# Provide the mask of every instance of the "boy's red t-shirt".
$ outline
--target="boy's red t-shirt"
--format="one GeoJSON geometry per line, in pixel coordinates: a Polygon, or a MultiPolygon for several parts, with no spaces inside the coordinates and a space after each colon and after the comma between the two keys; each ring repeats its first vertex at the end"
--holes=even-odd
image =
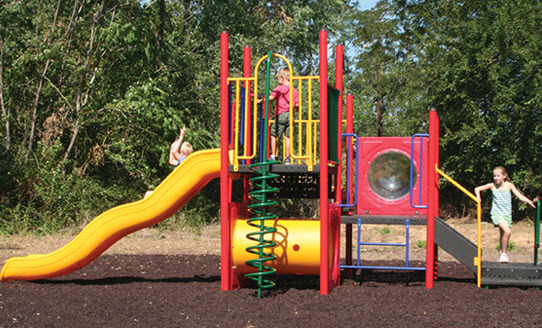
{"type": "MultiPolygon", "coordinates": [[[[290,97],[289,93],[290,87],[287,85],[283,84],[277,86],[272,92],[270,96],[273,96],[276,100],[276,104],[275,117],[285,112],[288,112],[290,108],[290,97]]],[[[299,95],[298,91],[294,88],[292,88],[293,92],[293,99],[294,105],[299,103],[299,95]]]]}

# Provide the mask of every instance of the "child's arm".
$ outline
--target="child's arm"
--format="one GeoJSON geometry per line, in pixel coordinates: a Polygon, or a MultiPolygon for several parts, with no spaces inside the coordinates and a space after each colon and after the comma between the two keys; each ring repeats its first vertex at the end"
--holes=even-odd
{"type": "Polygon", "coordinates": [[[517,189],[514,184],[510,183],[510,189],[518,198],[524,202],[528,203],[531,207],[536,208],[533,201],[532,201],[528,198],[520,193],[517,189]]]}
{"type": "Polygon", "coordinates": [[[180,132],[179,141],[179,151],[180,149],[186,132],[186,127],[183,127],[180,132]]]}
{"type": "Polygon", "coordinates": [[[486,190],[492,190],[493,186],[493,184],[492,183],[488,183],[488,184],[476,187],[475,190],[475,194],[479,202],[483,201],[481,199],[481,197],[480,192],[486,190]]]}
{"type": "Polygon", "coordinates": [[[276,99],[282,95],[284,96],[280,91],[280,85],[276,87],[275,88],[269,95],[269,101],[272,101],[276,99]]]}
{"type": "Polygon", "coordinates": [[[178,164],[178,160],[180,159],[180,154],[179,149],[181,144],[179,140],[179,138],[172,143],[170,147],[169,162],[170,165],[175,166],[178,164]]]}
{"type": "MultiPolygon", "coordinates": [[[[264,98],[258,98],[257,101],[258,104],[263,102],[265,100],[265,96],[264,98]]],[[[271,95],[269,97],[269,101],[273,101],[275,98],[275,96],[271,95]]]]}
{"type": "Polygon", "coordinates": [[[186,127],[183,127],[180,132],[179,138],[172,143],[170,147],[169,164],[173,166],[176,166],[181,157],[181,148],[182,144],[186,131],[186,127]]]}

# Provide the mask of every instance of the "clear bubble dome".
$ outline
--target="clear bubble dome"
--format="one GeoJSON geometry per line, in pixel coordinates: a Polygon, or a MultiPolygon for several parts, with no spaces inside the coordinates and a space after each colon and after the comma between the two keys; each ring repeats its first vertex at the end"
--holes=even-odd
{"type": "MultiPolygon", "coordinates": [[[[368,180],[372,191],[380,197],[390,201],[402,198],[408,195],[410,187],[410,159],[404,154],[394,151],[390,151],[380,154],[370,165],[368,175],[368,180]]],[[[414,167],[413,178],[413,184],[415,184],[417,175],[416,169],[414,167]]]]}

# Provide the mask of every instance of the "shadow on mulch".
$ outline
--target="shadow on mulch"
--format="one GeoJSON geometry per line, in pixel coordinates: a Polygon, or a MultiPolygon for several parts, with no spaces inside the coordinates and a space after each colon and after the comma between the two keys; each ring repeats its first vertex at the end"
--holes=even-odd
{"type": "Polygon", "coordinates": [[[189,283],[193,282],[206,283],[214,283],[220,281],[220,276],[214,276],[209,277],[199,276],[193,276],[189,278],[183,278],[175,277],[154,279],[132,276],[124,276],[120,277],[112,277],[93,279],[70,279],[56,280],[48,279],[33,281],[29,283],[41,284],[62,285],[74,284],[83,286],[104,285],[117,285],[135,283],[189,283]]]}
{"type": "MultiPolygon", "coordinates": [[[[372,268],[373,269],[344,270],[341,279],[351,279],[361,286],[368,283],[399,285],[410,287],[425,285],[426,274],[425,270],[387,270],[372,268]]],[[[443,270],[447,272],[446,276],[439,276],[437,282],[451,282],[471,284],[476,283],[476,276],[467,270],[459,270],[453,269],[452,276],[449,275],[451,266],[444,264],[443,270]]],[[[383,266],[383,261],[367,261],[362,264],[365,266],[383,266]]],[[[404,266],[404,262],[398,261],[385,262],[385,266],[390,266],[399,267],[404,266]]],[[[411,267],[424,267],[425,263],[418,261],[414,261],[409,263],[411,267]]],[[[376,284],[370,284],[369,287],[374,287],[376,284]]]]}
{"type": "MultiPolygon", "coordinates": [[[[341,285],[354,285],[371,288],[385,286],[416,287],[425,287],[425,270],[398,270],[376,269],[358,269],[356,270],[345,270],[341,271],[341,285]]],[[[319,283],[319,277],[307,275],[276,275],[271,278],[277,286],[261,292],[263,297],[270,297],[282,295],[294,289],[301,291],[318,289],[319,283]]],[[[443,270],[454,276],[442,276],[438,277],[438,282],[445,282],[472,285],[476,285],[476,276],[468,270],[458,269],[455,265],[443,264],[443,270]]],[[[390,261],[386,262],[378,261],[367,261],[362,264],[368,266],[404,266],[404,262],[398,261],[390,261]]],[[[420,261],[410,262],[411,267],[422,267],[426,264],[420,261]]],[[[257,289],[256,283],[249,283],[243,287],[251,289],[256,293],[257,289]]]]}

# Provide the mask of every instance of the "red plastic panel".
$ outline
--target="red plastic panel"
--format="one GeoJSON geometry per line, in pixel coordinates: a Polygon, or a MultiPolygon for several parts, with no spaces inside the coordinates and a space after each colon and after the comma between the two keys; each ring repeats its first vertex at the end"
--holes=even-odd
{"type": "MultiPolygon", "coordinates": [[[[360,157],[359,170],[360,174],[357,213],[364,215],[388,215],[403,216],[426,215],[427,210],[412,207],[410,197],[410,173],[411,137],[369,137],[360,139],[360,157]]],[[[413,206],[427,205],[427,160],[428,156],[427,147],[427,138],[423,138],[422,147],[422,166],[420,171],[420,137],[414,139],[413,153],[414,165],[412,200],[413,206]],[[422,179],[420,188],[420,178],[422,179]]]]}

